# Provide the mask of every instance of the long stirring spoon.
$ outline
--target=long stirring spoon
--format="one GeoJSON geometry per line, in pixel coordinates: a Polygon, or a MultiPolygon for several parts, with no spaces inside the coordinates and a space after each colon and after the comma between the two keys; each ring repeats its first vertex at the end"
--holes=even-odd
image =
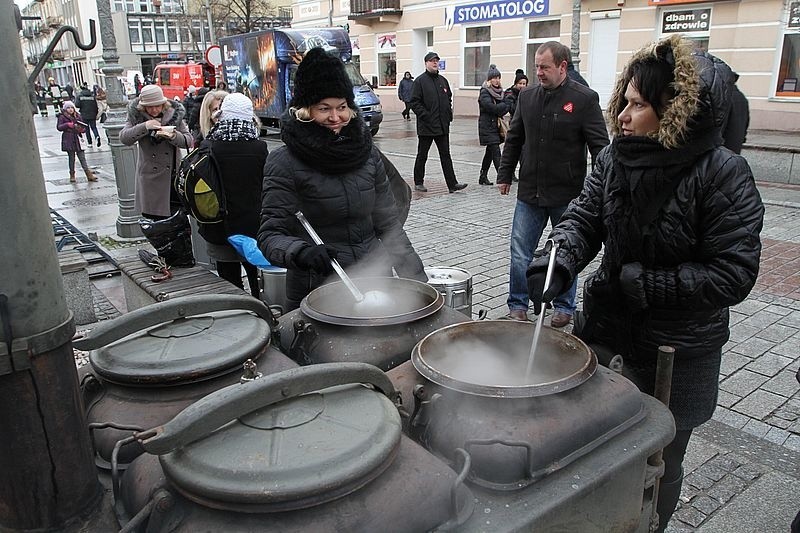
{"type": "MultiPolygon", "coordinates": [[[[542,302],[542,307],[536,323],[527,366],[526,371],[526,376],[530,376],[532,370],[536,352],[538,346],[539,338],[545,315],[546,306],[545,302],[542,302]]],[[[555,257],[557,245],[552,239],[547,239],[545,246],[545,251],[549,251],[550,255],[544,283],[543,294],[548,290],[551,281],[555,263],[555,257]]]]}
{"type": "MultiPolygon", "coordinates": [[[[364,296],[360,291],[335,258],[331,258],[331,264],[333,268],[352,295],[356,302],[360,303],[364,300],[364,296]]],[[[295,215],[314,242],[318,245],[324,245],[324,243],[301,211],[297,211],[295,215]]]]}

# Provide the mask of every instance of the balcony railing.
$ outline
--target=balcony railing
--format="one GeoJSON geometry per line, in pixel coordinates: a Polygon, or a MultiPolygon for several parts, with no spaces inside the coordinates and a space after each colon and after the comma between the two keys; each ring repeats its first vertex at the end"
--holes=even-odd
{"type": "Polygon", "coordinates": [[[397,16],[402,14],[401,4],[400,0],[351,0],[350,5],[350,14],[348,18],[352,20],[360,19],[359,20],[385,17],[390,15],[397,16]]]}

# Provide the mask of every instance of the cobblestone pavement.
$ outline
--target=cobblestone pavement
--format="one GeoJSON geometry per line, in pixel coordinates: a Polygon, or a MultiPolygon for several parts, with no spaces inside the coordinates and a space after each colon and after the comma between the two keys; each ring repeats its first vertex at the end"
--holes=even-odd
{"type": "MultiPolygon", "coordinates": [[[[670,525],[668,532],[698,531],[727,533],[788,531],[788,525],[800,506],[800,389],[794,378],[800,363],[800,186],[758,181],[766,206],[761,272],[755,288],[744,302],[731,310],[731,338],[724,348],[718,407],[713,419],[694,431],[687,454],[681,506],[670,525]]],[[[450,144],[458,178],[470,186],[463,192],[448,194],[435,148],[430,151],[425,183],[430,192],[414,194],[406,230],[426,266],[464,267],[473,275],[473,314],[484,311],[490,319],[505,316],[509,260],[509,237],[516,190],[502,198],[495,187],[477,185],[483,148],[478,145],[475,118],[459,119],[454,120],[450,144]]],[[[84,231],[98,231],[101,243],[113,236],[116,205],[108,205],[109,191],[79,183],[76,187],[61,182],[66,164],[54,137],[48,132],[39,138],[51,206],[84,231]],[[94,200],[67,204],[82,196],[94,200]]],[[[387,116],[375,141],[411,183],[416,141],[414,123],[401,120],[398,112],[397,118],[387,116]]],[[[101,186],[113,187],[113,169],[106,147],[89,155],[90,164],[100,167],[101,186]]],[[[777,142],[790,146],[800,146],[800,136],[760,135],[761,142],[777,142]]],[[[100,318],[112,316],[101,295],[94,309],[100,318]]],[[[272,149],[281,143],[272,137],[267,141],[272,149]]],[[[585,271],[590,272],[597,267],[597,259],[585,271]]]]}

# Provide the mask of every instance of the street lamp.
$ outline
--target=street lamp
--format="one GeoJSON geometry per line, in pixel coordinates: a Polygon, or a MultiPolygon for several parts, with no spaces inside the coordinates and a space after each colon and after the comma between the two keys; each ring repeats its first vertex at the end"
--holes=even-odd
{"type": "Polygon", "coordinates": [[[580,55],[580,27],[581,5],[581,0],[573,0],[571,42],[570,53],[571,51],[572,61],[576,71],[579,71],[580,55]]]}
{"type": "Polygon", "coordinates": [[[104,125],[111,150],[118,195],[119,213],[116,224],[118,237],[127,238],[143,237],[138,221],[140,215],[134,206],[136,153],[133,147],[123,146],[119,140],[119,134],[126,120],[127,107],[119,77],[124,70],[118,63],[119,59],[113,25],[109,0],[96,0],[103,55],[104,65],[101,70],[104,74],[109,108],[107,120],[104,125]]]}

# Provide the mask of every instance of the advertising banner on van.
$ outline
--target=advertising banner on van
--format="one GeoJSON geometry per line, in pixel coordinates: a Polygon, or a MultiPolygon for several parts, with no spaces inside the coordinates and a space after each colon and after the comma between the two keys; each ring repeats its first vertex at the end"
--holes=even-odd
{"type": "Polygon", "coordinates": [[[278,77],[278,64],[274,44],[274,33],[270,31],[261,33],[251,34],[242,39],[233,39],[222,43],[222,52],[225,69],[224,76],[229,88],[234,91],[243,93],[253,101],[254,107],[259,115],[279,116],[283,108],[283,94],[282,87],[277,83],[278,77]]]}

